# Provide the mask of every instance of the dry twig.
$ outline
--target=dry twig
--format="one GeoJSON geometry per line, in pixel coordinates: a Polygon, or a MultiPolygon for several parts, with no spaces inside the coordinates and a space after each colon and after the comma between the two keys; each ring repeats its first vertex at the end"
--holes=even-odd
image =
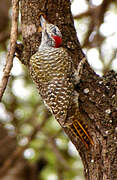
{"type": "Polygon", "coordinates": [[[18,32],[18,20],[19,4],[19,0],[12,0],[12,24],[10,38],[10,47],[7,57],[6,64],[4,69],[4,73],[0,84],[0,101],[2,97],[6,87],[8,81],[9,75],[10,72],[13,65],[13,59],[15,52],[17,38],[18,32]]]}

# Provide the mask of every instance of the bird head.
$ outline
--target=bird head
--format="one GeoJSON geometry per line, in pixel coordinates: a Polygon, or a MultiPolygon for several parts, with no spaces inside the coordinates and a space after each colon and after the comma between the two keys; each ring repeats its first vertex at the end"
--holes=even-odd
{"type": "Polygon", "coordinates": [[[40,19],[42,31],[42,35],[41,44],[51,47],[55,47],[56,48],[60,47],[60,46],[62,42],[62,35],[58,27],[52,24],[49,24],[41,14],[40,19]]]}

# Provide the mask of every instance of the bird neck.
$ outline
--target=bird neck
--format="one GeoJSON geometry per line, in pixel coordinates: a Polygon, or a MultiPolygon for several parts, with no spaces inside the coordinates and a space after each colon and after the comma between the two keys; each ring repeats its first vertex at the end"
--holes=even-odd
{"type": "Polygon", "coordinates": [[[59,48],[51,47],[53,46],[48,45],[48,43],[41,42],[41,43],[38,50],[41,52],[45,53],[45,54],[50,52],[54,52],[59,50],[59,48]]]}

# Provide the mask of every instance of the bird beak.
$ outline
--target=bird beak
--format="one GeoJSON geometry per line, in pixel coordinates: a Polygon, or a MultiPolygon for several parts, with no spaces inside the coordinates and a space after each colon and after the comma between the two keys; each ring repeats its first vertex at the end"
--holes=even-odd
{"type": "Polygon", "coordinates": [[[40,18],[40,20],[42,31],[45,31],[46,29],[46,23],[47,23],[44,17],[41,15],[40,18]]]}

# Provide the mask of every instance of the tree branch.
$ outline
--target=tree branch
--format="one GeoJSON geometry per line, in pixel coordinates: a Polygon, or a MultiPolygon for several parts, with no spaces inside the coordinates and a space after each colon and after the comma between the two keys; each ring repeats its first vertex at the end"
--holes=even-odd
{"type": "MultiPolygon", "coordinates": [[[[111,72],[103,78],[96,75],[87,62],[84,63],[83,70],[81,76],[81,80],[77,87],[74,87],[79,94],[79,108],[84,120],[88,125],[88,129],[90,134],[93,138],[94,142],[94,146],[91,146],[88,150],[84,147],[79,139],[75,137],[73,132],[68,128],[63,128],[66,133],[79,152],[83,162],[84,166],[85,178],[88,180],[94,180],[111,179],[117,179],[117,143],[113,140],[117,139],[115,133],[115,128],[117,125],[116,121],[117,113],[117,105],[116,101],[117,93],[117,87],[116,85],[117,81],[117,77],[115,73],[111,72]]],[[[74,28],[72,16],[70,10],[70,1],[63,0],[57,1],[48,0],[50,1],[40,0],[36,1],[30,0],[22,0],[21,3],[22,27],[22,31],[24,50],[24,57],[29,61],[31,55],[35,53],[40,43],[40,34],[36,32],[38,31],[39,22],[36,18],[41,12],[45,12],[47,16],[47,19],[50,23],[57,24],[62,33],[63,37],[63,47],[67,49],[75,65],[75,68],[77,68],[79,63],[84,58],[84,54],[76,37],[76,32],[74,28]]],[[[100,19],[103,19],[100,14],[101,8],[95,16],[95,20],[98,20],[98,16],[100,15],[100,19]]],[[[93,24],[98,26],[99,28],[100,23],[98,21],[93,24]]],[[[105,5],[106,9],[107,9],[106,3],[105,5]]]]}
{"type": "Polygon", "coordinates": [[[15,52],[17,38],[18,32],[18,20],[19,4],[19,0],[12,0],[12,24],[10,38],[10,48],[7,56],[6,63],[4,70],[4,72],[0,85],[0,101],[2,97],[6,87],[8,80],[11,69],[13,65],[13,59],[15,52]]]}
{"type": "Polygon", "coordinates": [[[108,1],[104,0],[101,5],[97,6],[93,6],[89,7],[89,9],[85,12],[82,13],[75,16],[74,15],[74,19],[79,19],[89,16],[91,19],[88,30],[85,36],[84,42],[82,48],[83,46],[83,48],[88,46],[89,47],[99,46],[99,44],[104,40],[104,36],[103,38],[99,33],[99,28],[102,23],[103,22],[105,13],[110,4],[114,1],[112,0],[108,1]],[[92,32],[95,32],[93,36],[91,37],[93,37],[91,41],[89,41],[89,38],[92,34],[92,32]]]}

